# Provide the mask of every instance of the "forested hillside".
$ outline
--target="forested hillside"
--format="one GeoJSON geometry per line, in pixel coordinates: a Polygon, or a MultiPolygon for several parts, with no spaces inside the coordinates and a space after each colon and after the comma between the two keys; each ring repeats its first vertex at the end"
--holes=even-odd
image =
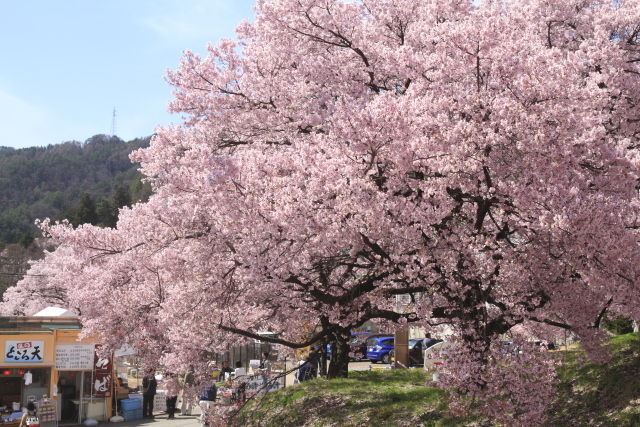
{"type": "Polygon", "coordinates": [[[45,147],[34,147],[19,149],[0,147],[0,239],[6,243],[16,243],[28,232],[38,235],[33,221],[37,218],[61,219],[60,214],[64,212],[70,216],[86,192],[94,203],[99,203],[102,198],[112,198],[119,187],[128,188],[133,201],[148,197],[148,189],[141,184],[137,164],[133,164],[128,157],[132,151],[149,145],[150,137],[125,142],[117,137],[97,135],[82,143],[74,141],[45,147]]]}
{"type": "Polygon", "coordinates": [[[130,205],[138,200],[146,201],[151,193],[150,185],[141,183],[143,177],[138,171],[139,165],[132,163],[128,157],[132,151],[149,145],[150,137],[126,142],[116,137],[97,135],[82,143],[75,141],[44,147],[34,147],[19,149],[0,147],[0,299],[5,289],[16,284],[28,271],[28,261],[43,258],[45,249],[52,250],[43,239],[36,239],[41,235],[34,223],[35,219],[50,218],[54,220],[68,219],[74,225],[88,222],[97,225],[114,227],[117,220],[118,208],[130,205]]]}

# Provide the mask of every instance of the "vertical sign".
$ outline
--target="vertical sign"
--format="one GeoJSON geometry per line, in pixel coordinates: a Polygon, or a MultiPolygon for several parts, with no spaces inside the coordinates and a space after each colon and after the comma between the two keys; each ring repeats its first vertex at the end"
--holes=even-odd
{"type": "Polygon", "coordinates": [[[104,398],[111,397],[112,393],[112,373],[113,369],[112,362],[112,357],[102,358],[98,356],[98,346],[96,346],[96,351],[94,354],[93,381],[92,388],[92,397],[99,398],[104,398]]]}
{"type": "Polygon", "coordinates": [[[5,350],[5,362],[20,362],[24,363],[43,362],[44,345],[44,341],[28,341],[25,340],[21,341],[6,341],[5,350]]]}

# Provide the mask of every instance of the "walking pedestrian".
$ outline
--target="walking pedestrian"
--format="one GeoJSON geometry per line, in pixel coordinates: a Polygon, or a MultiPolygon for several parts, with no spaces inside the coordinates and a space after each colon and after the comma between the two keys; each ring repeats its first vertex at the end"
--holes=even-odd
{"type": "Polygon", "coordinates": [[[322,354],[321,350],[320,345],[313,345],[310,352],[308,357],[310,359],[308,363],[310,363],[312,367],[312,372],[311,374],[313,378],[317,378],[318,374],[318,369],[320,361],[322,354]]]}
{"type": "Polygon", "coordinates": [[[181,415],[191,416],[192,412],[192,402],[188,397],[190,392],[195,384],[194,375],[194,365],[189,365],[188,369],[185,375],[184,380],[182,394],[181,415]]]}
{"type": "Polygon", "coordinates": [[[176,406],[178,395],[180,390],[180,386],[178,382],[177,378],[175,374],[168,371],[165,375],[166,404],[167,410],[167,419],[175,419],[176,406]]]}

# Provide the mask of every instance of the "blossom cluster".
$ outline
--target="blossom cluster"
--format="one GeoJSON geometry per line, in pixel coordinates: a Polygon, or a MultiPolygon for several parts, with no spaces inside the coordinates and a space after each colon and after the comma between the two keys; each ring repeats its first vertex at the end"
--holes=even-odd
{"type": "Polygon", "coordinates": [[[149,364],[162,363],[177,371],[222,349],[259,338],[258,331],[275,331],[280,343],[298,348],[322,339],[337,342],[329,376],[347,375],[349,333],[367,320],[393,324],[416,324],[432,331],[446,324],[460,344],[461,354],[450,362],[446,384],[502,406],[476,405],[496,420],[504,415],[524,426],[538,423],[554,383],[548,360],[534,352],[504,358],[497,349],[500,336],[521,325],[571,331],[599,361],[604,359],[598,327],[605,312],[618,312],[640,319],[638,231],[640,214],[639,196],[640,3],[636,1],[542,0],[489,1],[339,0],[258,0],[255,21],[239,24],[236,38],[208,46],[205,58],[186,50],[177,70],[169,71],[166,79],[175,89],[170,111],[185,115],[182,123],[158,128],[150,147],[132,153],[155,190],[149,202],[122,209],[116,229],[41,223],[59,248],[31,266],[30,275],[6,293],[2,312],[30,314],[47,305],[62,305],[81,313],[85,334],[100,333],[107,346],[131,345],[149,364]]]}

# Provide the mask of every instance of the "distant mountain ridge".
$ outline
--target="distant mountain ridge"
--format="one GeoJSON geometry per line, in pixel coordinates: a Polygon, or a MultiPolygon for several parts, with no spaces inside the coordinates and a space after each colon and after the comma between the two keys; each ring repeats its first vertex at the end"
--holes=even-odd
{"type": "Polygon", "coordinates": [[[15,149],[8,147],[0,147],[0,239],[6,243],[18,242],[27,232],[38,233],[34,223],[35,219],[56,218],[63,212],[76,207],[84,194],[88,193],[93,201],[98,202],[102,197],[111,198],[119,187],[127,187],[134,201],[148,198],[149,188],[141,183],[142,175],[138,172],[139,164],[132,163],[128,156],[132,151],[149,146],[151,136],[126,142],[115,136],[95,135],[82,143],[75,141],[41,147],[34,147],[15,149]]]}

